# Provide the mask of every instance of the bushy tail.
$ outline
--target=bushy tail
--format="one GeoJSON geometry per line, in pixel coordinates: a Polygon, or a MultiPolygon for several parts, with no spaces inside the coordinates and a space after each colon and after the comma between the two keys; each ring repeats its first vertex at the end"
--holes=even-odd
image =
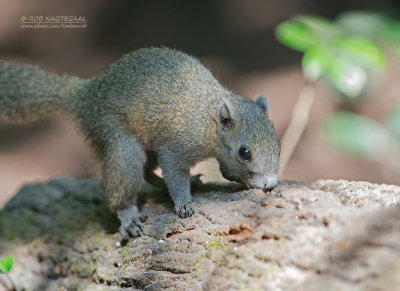
{"type": "Polygon", "coordinates": [[[73,101],[86,80],[71,76],[60,76],[49,73],[37,67],[13,64],[0,61],[0,121],[19,122],[23,122],[34,121],[48,116],[54,113],[67,109],[69,104],[73,101]]]}

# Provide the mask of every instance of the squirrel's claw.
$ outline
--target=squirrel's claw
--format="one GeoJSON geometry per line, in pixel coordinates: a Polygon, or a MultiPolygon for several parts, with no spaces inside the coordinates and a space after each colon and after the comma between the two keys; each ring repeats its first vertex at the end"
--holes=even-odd
{"type": "Polygon", "coordinates": [[[130,238],[134,238],[139,237],[143,235],[143,229],[144,231],[143,225],[138,221],[140,220],[134,220],[129,223],[130,224],[125,225],[121,224],[120,229],[120,230],[122,237],[123,240],[129,240],[130,238]]]}
{"type": "Polygon", "coordinates": [[[127,241],[131,238],[135,238],[141,236],[143,233],[144,228],[141,222],[145,221],[145,216],[143,213],[141,216],[135,203],[131,205],[131,206],[125,209],[117,211],[117,214],[121,222],[120,231],[123,240],[127,241]]]}
{"type": "Polygon", "coordinates": [[[148,215],[146,214],[141,214],[139,217],[140,222],[144,222],[147,221],[148,217],[148,215]]]}
{"type": "Polygon", "coordinates": [[[182,218],[187,218],[193,215],[195,212],[191,206],[193,202],[191,201],[188,202],[182,205],[175,205],[175,211],[178,216],[182,218]]]}

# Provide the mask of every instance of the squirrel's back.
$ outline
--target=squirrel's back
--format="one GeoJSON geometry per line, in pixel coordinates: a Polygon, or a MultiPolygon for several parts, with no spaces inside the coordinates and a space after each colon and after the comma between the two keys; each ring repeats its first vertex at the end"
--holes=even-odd
{"type": "Polygon", "coordinates": [[[85,94],[84,101],[79,104],[76,112],[80,112],[80,119],[89,134],[94,131],[95,122],[100,116],[109,122],[113,119],[124,126],[137,137],[145,147],[152,146],[157,142],[164,143],[172,136],[176,139],[185,139],[182,143],[189,144],[212,131],[211,120],[209,116],[217,105],[221,97],[230,94],[197,59],[179,51],[165,48],[145,48],[131,52],[115,62],[99,76],[90,83],[85,94]]]}

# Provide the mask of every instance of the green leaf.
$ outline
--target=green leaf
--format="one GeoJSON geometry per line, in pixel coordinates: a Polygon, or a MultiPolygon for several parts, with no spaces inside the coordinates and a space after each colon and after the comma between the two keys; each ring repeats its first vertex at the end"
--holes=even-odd
{"type": "Polygon", "coordinates": [[[342,36],[336,38],[331,41],[329,48],[329,54],[326,54],[325,61],[325,72],[330,82],[334,85],[336,89],[344,95],[351,98],[356,98],[362,94],[368,82],[368,75],[366,69],[377,69],[382,68],[385,64],[385,56],[381,48],[372,41],[366,38],[357,36],[342,36]]]}
{"type": "Polygon", "coordinates": [[[398,140],[400,140],[400,103],[399,103],[390,111],[386,119],[386,124],[389,129],[398,140]]]}
{"type": "Polygon", "coordinates": [[[361,95],[366,86],[368,80],[366,71],[361,66],[354,64],[350,63],[348,60],[337,57],[336,56],[329,64],[327,68],[327,76],[330,82],[334,85],[337,90],[346,96],[351,98],[355,98],[361,95]]]}
{"type": "Polygon", "coordinates": [[[312,81],[316,81],[319,77],[323,75],[325,71],[330,58],[329,54],[325,48],[321,46],[313,46],[306,50],[303,56],[302,61],[302,69],[304,77],[308,80],[312,81]]]}
{"type": "MultiPolygon", "coordinates": [[[[368,80],[367,69],[379,69],[385,66],[386,60],[383,50],[374,42],[366,37],[346,35],[343,29],[328,19],[312,15],[300,15],[278,25],[275,31],[277,39],[292,49],[305,52],[302,59],[302,69],[304,77],[308,80],[315,81],[325,75],[335,88],[344,95],[351,98],[355,98],[361,95],[365,88],[368,80]]],[[[350,18],[344,14],[340,20],[346,24],[350,18]]],[[[377,21],[381,21],[378,16],[368,16],[373,18],[377,21]]],[[[364,21],[365,15],[358,16],[364,21]]]]}
{"type": "Polygon", "coordinates": [[[340,14],[335,22],[347,32],[367,37],[371,37],[373,38],[381,35],[386,26],[385,19],[383,15],[379,13],[374,12],[356,11],[351,11],[340,14]]]}
{"type": "Polygon", "coordinates": [[[278,25],[275,30],[275,35],[280,42],[292,49],[299,51],[304,51],[312,46],[319,46],[333,37],[344,34],[340,27],[336,25],[331,21],[325,18],[313,15],[300,15],[278,25]]]}
{"type": "Polygon", "coordinates": [[[400,41],[400,21],[396,20],[385,15],[381,13],[360,11],[353,11],[349,12],[346,12],[342,14],[337,18],[336,23],[346,31],[346,32],[379,40],[389,41],[399,45],[400,41]]]}
{"type": "Polygon", "coordinates": [[[386,28],[383,32],[385,38],[394,43],[398,45],[399,43],[400,45],[400,22],[395,20],[389,20],[387,24],[386,28]]]}
{"type": "Polygon", "coordinates": [[[386,62],[385,55],[383,51],[376,43],[369,39],[364,37],[356,36],[344,36],[336,38],[332,41],[333,50],[335,50],[337,55],[343,56],[352,61],[371,68],[376,69],[383,68],[386,62]]]}
{"type": "Polygon", "coordinates": [[[13,263],[13,257],[9,256],[1,260],[0,261],[0,273],[10,273],[8,272],[12,269],[13,263]]]}
{"type": "Polygon", "coordinates": [[[305,25],[312,30],[315,35],[321,40],[328,40],[335,37],[339,36],[343,34],[343,30],[337,25],[329,19],[314,15],[299,15],[293,19],[305,25]]]}
{"type": "Polygon", "coordinates": [[[328,144],[332,145],[345,152],[363,157],[376,158],[386,150],[390,142],[390,138],[385,128],[371,119],[354,113],[342,111],[338,111],[324,121],[322,128],[322,134],[324,139],[328,144]]]}
{"type": "Polygon", "coordinates": [[[289,20],[278,25],[275,30],[275,34],[278,40],[285,45],[290,48],[299,51],[304,51],[309,47],[318,44],[318,38],[312,30],[305,24],[298,21],[293,20],[289,20]]]}

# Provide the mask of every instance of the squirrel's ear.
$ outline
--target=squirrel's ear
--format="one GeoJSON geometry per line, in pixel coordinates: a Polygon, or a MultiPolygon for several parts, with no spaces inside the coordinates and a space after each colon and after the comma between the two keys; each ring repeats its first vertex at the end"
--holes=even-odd
{"type": "Polygon", "coordinates": [[[232,105],[225,97],[219,108],[219,112],[218,112],[216,121],[221,131],[225,131],[231,128],[232,124],[233,113],[233,109],[232,105]]]}
{"type": "Polygon", "coordinates": [[[257,99],[255,103],[261,107],[265,113],[268,113],[269,104],[267,99],[264,96],[260,95],[257,99]]]}

